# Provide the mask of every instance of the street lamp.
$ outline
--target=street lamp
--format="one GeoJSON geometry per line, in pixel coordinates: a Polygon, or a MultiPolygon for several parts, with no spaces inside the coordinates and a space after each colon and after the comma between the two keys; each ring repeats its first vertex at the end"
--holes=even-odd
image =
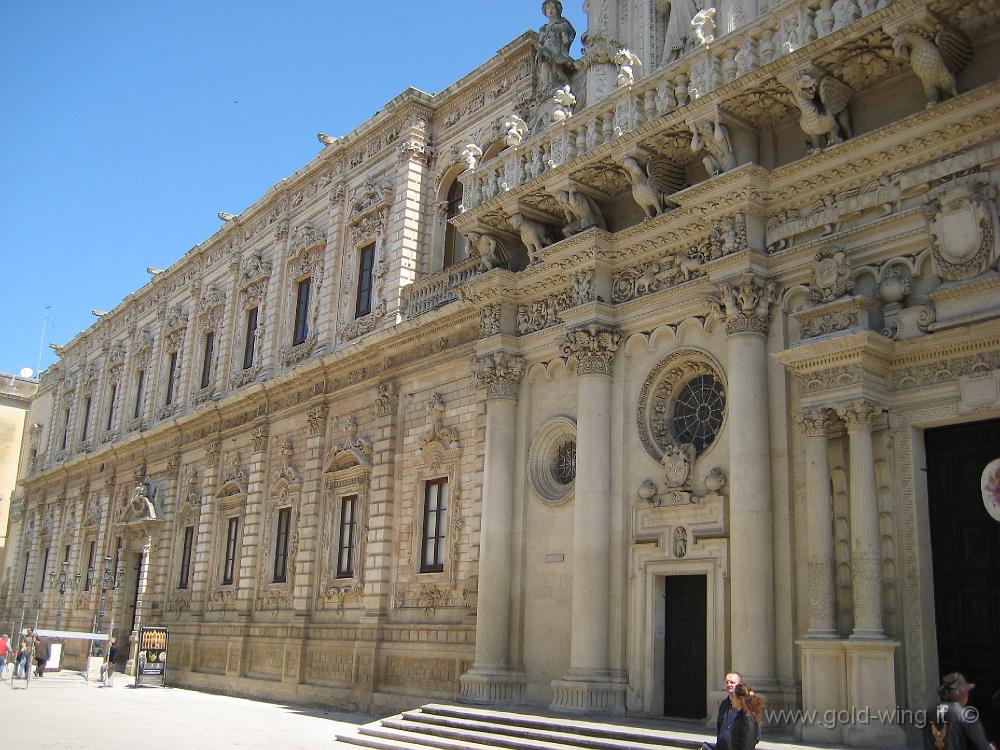
{"type": "MultiPolygon", "coordinates": [[[[99,583],[100,587],[99,608],[95,620],[94,633],[102,632],[105,615],[105,607],[106,595],[109,590],[117,590],[121,584],[122,570],[121,564],[112,574],[112,556],[106,555],[104,559],[104,568],[99,583]]],[[[92,656],[100,656],[102,647],[99,642],[93,642],[92,651],[92,656]]],[[[89,572],[91,576],[96,572],[94,568],[90,568],[89,572]]]]}
{"type": "Polygon", "coordinates": [[[57,578],[55,571],[50,571],[48,575],[50,586],[58,583],[58,606],[56,612],[55,629],[59,631],[62,616],[64,611],[65,599],[67,590],[75,591],[78,588],[81,576],[79,572],[70,577],[69,570],[69,560],[63,562],[57,578]]]}

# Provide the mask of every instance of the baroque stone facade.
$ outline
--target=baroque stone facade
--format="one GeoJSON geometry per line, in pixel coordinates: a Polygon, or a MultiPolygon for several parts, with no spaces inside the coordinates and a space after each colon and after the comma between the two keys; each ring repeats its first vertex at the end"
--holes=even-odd
{"type": "MultiPolygon", "coordinates": [[[[722,2],[691,29],[651,0],[588,3],[587,45],[582,61],[568,59],[569,29],[550,2],[546,25],[517,39],[459,83],[432,97],[410,89],[344,139],[324,137],[321,154],[60,350],[60,362],[44,373],[30,413],[32,461],[23,462],[5,572],[6,612],[29,611],[46,625],[61,605],[45,574],[64,559],[75,572],[121,563],[121,587],[81,586],[66,604],[64,623],[86,630],[99,612],[124,642],[140,622],[171,627],[171,678],[179,684],[376,710],[438,699],[548,706],[560,711],[674,715],[670,689],[681,665],[664,657],[671,580],[692,575],[702,581],[705,630],[694,719],[714,715],[721,675],[735,667],[779,708],[923,708],[925,689],[938,679],[928,524],[919,443],[926,427],[1000,418],[1000,318],[996,185],[1000,170],[1000,12],[990,3],[795,0],[777,5],[722,2]]],[[[800,728],[807,739],[892,746],[905,738],[896,724],[800,728]]]]}

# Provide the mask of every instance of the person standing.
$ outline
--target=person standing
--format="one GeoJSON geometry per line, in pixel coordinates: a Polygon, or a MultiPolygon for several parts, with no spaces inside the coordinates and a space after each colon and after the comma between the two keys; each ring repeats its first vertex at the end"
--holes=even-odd
{"type": "Polygon", "coordinates": [[[762,723],[762,711],[767,701],[747,684],[742,682],[737,685],[731,698],[732,707],[737,711],[737,716],[733,722],[729,739],[730,750],[753,750],[760,738],[760,727],[762,723]]]}
{"type": "Polygon", "coordinates": [[[34,636],[34,652],[35,676],[39,678],[44,676],[45,667],[48,661],[50,654],[50,644],[48,638],[41,636],[34,636]]]}
{"type": "Polygon", "coordinates": [[[734,672],[730,672],[725,675],[726,698],[720,703],[717,719],[717,740],[715,744],[706,742],[702,744],[701,750],[729,750],[729,740],[733,724],[739,712],[732,707],[732,699],[735,690],[742,680],[741,674],[734,672]]]}
{"type": "Polygon", "coordinates": [[[10,655],[10,646],[9,635],[3,632],[0,636],[0,679],[2,679],[4,669],[10,655]]]}
{"type": "Polygon", "coordinates": [[[15,665],[15,673],[14,677],[18,679],[27,679],[29,670],[29,663],[31,648],[31,642],[25,637],[21,642],[16,658],[15,665]]]}
{"type": "Polygon", "coordinates": [[[105,662],[101,665],[100,678],[102,685],[108,687],[113,687],[113,676],[115,665],[118,655],[118,648],[116,638],[111,638],[109,642],[109,647],[107,656],[105,662]]]}
{"type": "Polygon", "coordinates": [[[934,750],[997,750],[996,744],[988,742],[984,729],[978,718],[978,712],[968,709],[969,695],[975,684],[969,683],[961,673],[955,672],[944,676],[938,691],[940,702],[934,709],[932,719],[929,724],[934,750]]]}

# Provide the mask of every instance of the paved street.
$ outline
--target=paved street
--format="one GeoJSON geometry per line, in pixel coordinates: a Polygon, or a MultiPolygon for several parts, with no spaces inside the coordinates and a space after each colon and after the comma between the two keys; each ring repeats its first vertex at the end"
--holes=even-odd
{"type": "Polygon", "coordinates": [[[320,708],[281,705],[173,688],[136,688],[128,686],[129,680],[119,674],[112,690],[86,683],[78,672],[51,673],[40,680],[32,680],[27,690],[19,680],[12,689],[9,679],[0,684],[0,722],[3,747],[74,748],[140,747],[144,750],[187,748],[266,748],[270,750],[333,747],[336,732],[374,720],[369,716],[324,711],[320,708]]]}

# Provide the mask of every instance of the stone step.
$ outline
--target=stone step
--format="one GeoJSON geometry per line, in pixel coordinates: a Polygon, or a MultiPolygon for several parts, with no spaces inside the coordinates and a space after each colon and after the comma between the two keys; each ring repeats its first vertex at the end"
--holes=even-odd
{"type": "MultiPolygon", "coordinates": [[[[397,737],[385,738],[372,735],[359,733],[350,735],[337,735],[335,746],[349,746],[373,748],[375,750],[427,750],[427,744],[416,744],[404,741],[397,737]]],[[[486,750],[485,746],[476,745],[475,747],[486,750]]],[[[465,745],[466,750],[473,746],[465,745]]]]}
{"type": "Polygon", "coordinates": [[[492,746],[521,748],[526,747],[523,741],[539,741],[538,747],[551,747],[553,742],[560,747],[586,748],[594,750],[652,750],[669,746],[660,736],[653,738],[636,734],[624,739],[602,736],[599,730],[591,729],[589,735],[581,728],[557,727],[553,728],[548,725],[539,728],[511,722],[501,723],[467,717],[457,718],[429,712],[413,711],[403,713],[403,721],[383,722],[383,726],[392,726],[397,728],[410,727],[414,724],[432,725],[459,734],[453,735],[440,733],[444,736],[455,736],[470,737],[472,733],[488,733],[492,738],[503,737],[511,738],[509,743],[499,745],[495,739],[491,742],[492,746]]]}
{"type": "Polygon", "coordinates": [[[360,728],[358,736],[373,737],[388,741],[396,741],[423,748],[436,748],[440,750],[488,750],[492,748],[512,748],[516,750],[575,750],[574,746],[520,740],[476,731],[458,732],[432,727],[415,727],[411,729],[403,729],[396,726],[385,726],[386,720],[380,725],[373,725],[360,728]]]}

